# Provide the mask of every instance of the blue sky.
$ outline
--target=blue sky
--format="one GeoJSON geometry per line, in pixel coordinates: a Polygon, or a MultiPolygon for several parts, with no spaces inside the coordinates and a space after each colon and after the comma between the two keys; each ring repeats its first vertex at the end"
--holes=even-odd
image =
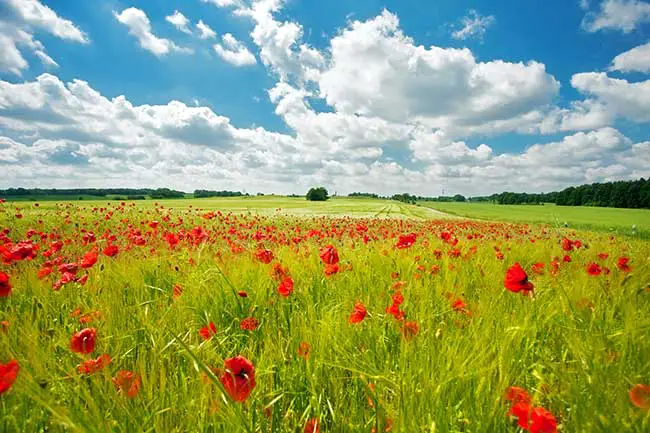
{"type": "Polygon", "coordinates": [[[555,0],[527,2],[450,0],[422,1],[328,0],[320,3],[297,0],[151,0],[74,2],[58,0],[0,0],[0,107],[0,186],[168,186],[188,190],[209,188],[294,193],[319,183],[341,192],[364,190],[386,194],[403,191],[437,196],[441,188],[470,195],[504,191],[546,191],[587,182],[648,177],[650,162],[650,44],[650,3],[639,0],[555,0]]]}

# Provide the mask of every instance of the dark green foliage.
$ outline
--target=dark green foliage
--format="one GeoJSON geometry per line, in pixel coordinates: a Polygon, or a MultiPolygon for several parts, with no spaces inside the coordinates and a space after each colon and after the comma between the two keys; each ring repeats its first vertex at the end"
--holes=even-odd
{"type": "Polygon", "coordinates": [[[310,201],[325,201],[329,198],[328,195],[328,190],[323,187],[314,187],[309,190],[306,196],[306,199],[310,201]]]}

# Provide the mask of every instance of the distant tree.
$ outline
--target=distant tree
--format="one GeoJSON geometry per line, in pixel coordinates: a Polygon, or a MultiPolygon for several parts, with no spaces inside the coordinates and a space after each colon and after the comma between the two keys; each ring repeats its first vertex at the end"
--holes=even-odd
{"type": "Polygon", "coordinates": [[[455,194],[457,195],[454,195],[453,200],[456,202],[465,202],[466,200],[466,199],[463,195],[459,194],[455,194]]]}
{"type": "Polygon", "coordinates": [[[306,199],[310,201],[325,201],[329,198],[328,195],[328,190],[323,187],[312,187],[308,192],[306,196],[306,199]]]}

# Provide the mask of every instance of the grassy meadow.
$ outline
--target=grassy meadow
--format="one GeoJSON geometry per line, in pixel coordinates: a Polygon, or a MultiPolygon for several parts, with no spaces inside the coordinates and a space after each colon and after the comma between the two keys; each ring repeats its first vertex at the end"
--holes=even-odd
{"type": "MultiPolygon", "coordinates": [[[[127,202],[90,201],[0,204],[0,272],[8,279],[0,285],[0,432],[474,432],[648,432],[650,423],[650,390],[637,385],[650,385],[650,242],[638,238],[575,228],[599,223],[587,216],[610,209],[567,210],[557,218],[572,224],[568,229],[513,205],[505,211],[484,205],[430,204],[437,210],[491,221],[452,218],[428,208],[378,200],[335,198],[325,203],[274,197],[127,202]],[[505,397],[510,386],[526,390],[531,411],[523,415],[505,397]],[[541,411],[555,420],[542,425],[533,420],[541,411]],[[232,358],[248,360],[245,369],[234,371],[232,358]],[[532,285],[511,269],[518,262],[532,285]],[[20,366],[17,374],[6,373],[11,359],[20,366]],[[541,226],[516,224],[509,219],[549,224],[541,226]]],[[[646,214],[615,210],[610,223],[647,228],[646,214]]]]}
{"type": "Polygon", "coordinates": [[[552,204],[540,205],[502,205],[487,203],[454,203],[420,202],[421,206],[432,208],[451,215],[475,219],[495,221],[523,222],[527,223],[544,224],[554,227],[564,227],[566,222],[568,228],[611,232],[613,234],[634,235],[633,226],[636,226],[636,235],[650,240],[650,209],[623,209],[619,208],[558,206],[552,204]]]}

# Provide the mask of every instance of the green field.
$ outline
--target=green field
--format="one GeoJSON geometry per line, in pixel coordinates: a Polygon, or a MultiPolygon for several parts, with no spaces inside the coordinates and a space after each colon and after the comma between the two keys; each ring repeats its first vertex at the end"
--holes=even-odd
{"type": "MultiPolygon", "coordinates": [[[[334,197],[326,202],[314,202],[308,201],[304,198],[294,198],[278,196],[252,196],[248,197],[223,197],[192,199],[156,199],[125,201],[124,202],[142,209],[152,209],[158,204],[170,209],[219,210],[224,212],[243,213],[250,213],[262,215],[323,216],[344,216],[359,217],[433,219],[445,219],[451,216],[423,207],[410,205],[390,200],[359,198],[334,197]]],[[[68,204],[84,208],[102,207],[120,205],[120,200],[96,199],[92,200],[66,200],[37,202],[40,209],[54,209],[68,204]]],[[[13,204],[20,209],[30,209],[34,207],[34,202],[18,201],[13,204]]]]}
{"type": "Polygon", "coordinates": [[[650,386],[650,241],[604,233],[452,218],[443,219],[432,209],[383,200],[335,198],[325,203],[275,197],[182,200],[45,202],[0,204],[0,432],[279,432],[283,433],[376,432],[522,433],[510,403],[504,396],[511,386],[528,392],[524,414],[545,414],[546,428],[529,426],[532,433],[650,432],[650,407],[641,396],[650,386]],[[242,373],[230,365],[241,356],[250,362],[242,373]],[[516,262],[526,275],[509,277],[516,262]]]}
{"type": "Polygon", "coordinates": [[[633,235],[632,227],[636,224],[636,233],[643,238],[650,238],[650,210],[644,209],[628,209],[593,207],[578,207],[547,205],[503,205],[483,203],[454,203],[420,202],[420,205],[453,215],[469,218],[493,221],[502,221],[544,224],[554,227],[566,227],[578,229],[604,231],[616,234],[633,235]]]}

